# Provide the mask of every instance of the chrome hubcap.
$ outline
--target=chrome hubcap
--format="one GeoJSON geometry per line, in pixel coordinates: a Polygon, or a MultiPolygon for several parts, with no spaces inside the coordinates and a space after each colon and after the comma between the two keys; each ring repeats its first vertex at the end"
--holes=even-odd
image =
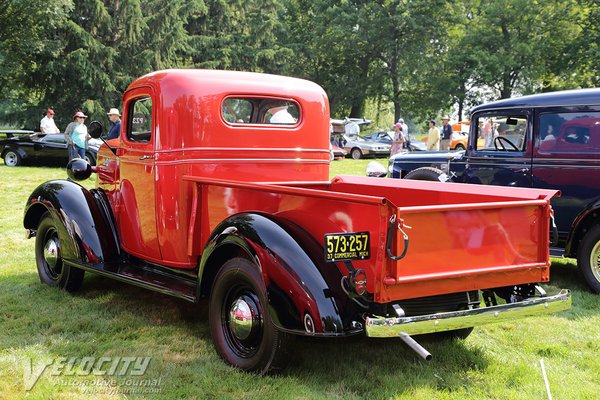
{"type": "Polygon", "coordinates": [[[46,262],[50,268],[55,268],[58,262],[59,258],[59,246],[56,238],[50,238],[46,243],[44,249],[44,258],[46,262]]]}
{"type": "Polygon", "coordinates": [[[230,330],[238,340],[245,340],[250,336],[255,321],[255,317],[251,307],[243,298],[239,298],[232,304],[229,315],[229,322],[230,330]]]}
{"type": "Polygon", "coordinates": [[[594,246],[591,252],[590,259],[590,263],[591,271],[595,279],[600,282],[600,241],[594,245],[594,246]]]}
{"type": "Polygon", "coordinates": [[[5,164],[8,166],[15,166],[16,164],[17,157],[15,153],[10,152],[6,154],[5,159],[5,164]]]}

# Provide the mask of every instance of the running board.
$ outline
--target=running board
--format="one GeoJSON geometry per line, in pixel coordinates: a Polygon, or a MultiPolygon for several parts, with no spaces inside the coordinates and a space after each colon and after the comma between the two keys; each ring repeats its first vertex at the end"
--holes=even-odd
{"type": "Polygon", "coordinates": [[[197,302],[197,295],[198,281],[194,279],[170,271],[166,268],[158,268],[130,263],[107,263],[98,265],[82,263],[80,262],[76,263],[66,260],[63,261],[70,266],[101,275],[160,293],[179,298],[192,302],[197,302]]]}

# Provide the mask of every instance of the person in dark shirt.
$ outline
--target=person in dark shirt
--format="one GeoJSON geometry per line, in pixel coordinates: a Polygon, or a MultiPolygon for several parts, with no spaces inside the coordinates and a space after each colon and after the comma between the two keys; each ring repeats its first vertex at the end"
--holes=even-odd
{"type": "Polygon", "coordinates": [[[107,114],[110,121],[110,126],[107,139],[109,140],[111,139],[118,138],[120,133],[121,125],[121,118],[120,120],[121,115],[118,109],[112,107],[107,114]]]}
{"type": "Polygon", "coordinates": [[[452,131],[452,127],[449,123],[449,117],[447,116],[442,117],[443,125],[441,135],[440,149],[444,151],[445,151],[449,150],[451,141],[452,131]]]}

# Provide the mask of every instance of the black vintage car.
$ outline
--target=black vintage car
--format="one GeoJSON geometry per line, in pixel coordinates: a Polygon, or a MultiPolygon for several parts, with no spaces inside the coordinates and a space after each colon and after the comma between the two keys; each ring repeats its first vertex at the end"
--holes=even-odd
{"type": "MultiPolygon", "coordinates": [[[[600,88],[547,93],[497,101],[476,107],[471,112],[470,130],[467,148],[461,151],[443,152],[426,152],[399,154],[390,158],[387,172],[389,177],[506,186],[530,187],[561,190],[561,195],[552,199],[557,231],[551,252],[552,256],[577,258],[579,268],[590,287],[600,294],[600,88]]],[[[385,167],[371,166],[368,174],[374,176],[386,174],[385,167]]]]}
{"type": "MultiPolygon", "coordinates": [[[[25,163],[32,164],[48,164],[52,163],[66,165],[68,161],[67,146],[64,134],[53,134],[31,133],[31,134],[12,136],[0,141],[0,152],[6,166],[17,166],[25,163]]],[[[88,144],[88,148],[86,152],[86,159],[91,165],[95,165],[98,148],[102,142],[96,139],[91,139],[88,144]]]]}

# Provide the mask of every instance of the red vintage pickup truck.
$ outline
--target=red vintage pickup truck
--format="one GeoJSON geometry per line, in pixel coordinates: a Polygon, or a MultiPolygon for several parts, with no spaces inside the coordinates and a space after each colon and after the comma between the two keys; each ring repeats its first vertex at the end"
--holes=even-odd
{"type": "MultiPolygon", "coordinates": [[[[474,326],[569,309],[572,300],[568,289],[549,296],[535,283],[549,281],[549,201],[556,191],[340,176],[329,181],[329,104],[322,87],[304,80],[256,73],[198,70],[166,70],[148,74],[134,81],[124,94],[121,136],[101,146],[97,161],[97,188],[88,190],[73,181],[89,177],[93,169],[83,160],[73,160],[67,168],[71,179],[43,183],[32,193],[25,208],[24,223],[29,237],[36,237],[35,256],[41,282],[72,292],[80,288],[85,270],[194,302],[208,297],[210,329],[216,349],[226,362],[243,369],[263,372],[284,367],[293,335],[399,337],[425,358],[432,356],[409,335],[442,332],[465,337],[474,326]]],[[[102,125],[91,123],[90,134],[100,137],[102,125]]]]}

